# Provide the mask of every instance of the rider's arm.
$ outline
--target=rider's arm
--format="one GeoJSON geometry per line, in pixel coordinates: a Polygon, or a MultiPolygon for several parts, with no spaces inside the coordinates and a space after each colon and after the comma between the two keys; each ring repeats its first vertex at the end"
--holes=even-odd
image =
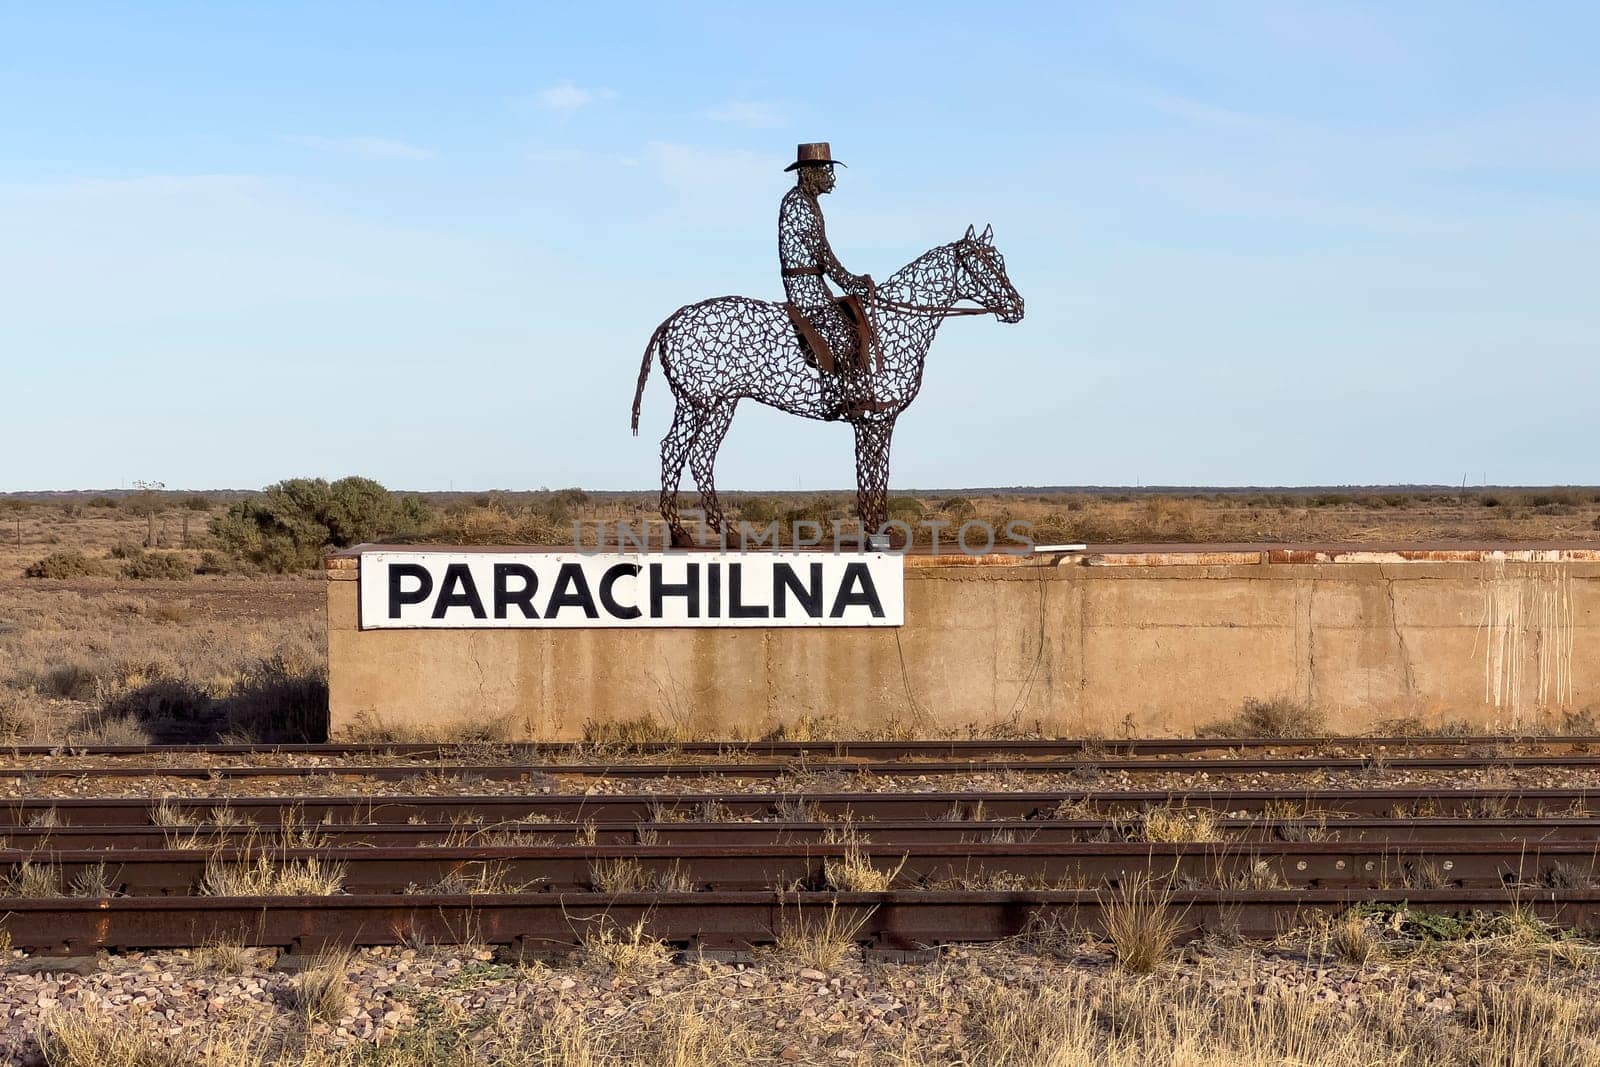
{"type": "Polygon", "coordinates": [[[846,270],[834,254],[827,239],[820,215],[817,217],[815,257],[817,263],[827,277],[848,292],[860,296],[865,296],[872,287],[873,282],[869,275],[856,275],[846,270]]]}

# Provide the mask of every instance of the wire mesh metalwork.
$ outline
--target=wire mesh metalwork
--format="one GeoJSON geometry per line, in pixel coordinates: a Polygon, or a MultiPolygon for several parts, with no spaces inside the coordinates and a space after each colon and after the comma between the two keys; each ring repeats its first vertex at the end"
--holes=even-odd
{"type": "Polygon", "coordinates": [[[880,283],[845,270],[828,244],[818,197],[834,187],[832,162],[801,162],[796,185],[783,198],[779,218],[779,251],[787,302],[726,295],[681,307],[656,328],[645,349],[632,410],[632,428],[637,434],[643,391],[653,362],[659,362],[676,401],[673,420],[661,444],[661,511],[676,546],[693,543],[679,515],[678,493],[685,464],[693,475],[708,528],[726,532],[726,518],[715,489],[714,462],[740,400],[752,400],[811,420],[848,422],[855,432],[858,515],[866,533],[882,531],[886,519],[890,447],[895,421],[920,390],[927,352],[944,318],[989,313],[1010,324],[1021,320],[1024,308],[988,227],[979,235],[971,226],[959,240],[929,250],[880,283]],[[837,298],[826,284],[830,279],[846,292],[837,298]]]}

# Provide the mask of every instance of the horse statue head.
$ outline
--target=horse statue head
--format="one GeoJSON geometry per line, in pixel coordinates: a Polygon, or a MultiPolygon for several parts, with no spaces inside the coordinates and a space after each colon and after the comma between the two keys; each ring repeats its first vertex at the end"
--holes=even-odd
{"type": "Polygon", "coordinates": [[[1024,301],[1008,277],[1003,256],[994,245],[992,226],[987,225],[981,234],[975,233],[974,227],[969,225],[963,237],[954,243],[956,270],[956,299],[972,301],[1004,323],[1015,324],[1024,316],[1024,301]]]}

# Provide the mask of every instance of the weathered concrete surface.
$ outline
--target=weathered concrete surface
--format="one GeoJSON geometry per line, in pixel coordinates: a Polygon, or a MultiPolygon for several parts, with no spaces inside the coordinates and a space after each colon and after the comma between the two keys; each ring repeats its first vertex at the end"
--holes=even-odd
{"type": "Polygon", "coordinates": [[[580,738],[586,723],[648,716],[696,735],[754,736],[803,718],[835,720],[841,730],[871,732],[894,726],[944,732],[1011,726],[1063,734],[1134,735],[1189,734],[1197,725],[1233,714],[1246,698],[1288,697],[1324,710],[1333,729],[1361,730],[1384,718],[1467,719],[1509,727],[1553,722],[1600,700],[1600,554],[1591,547],[1531,552],[1408,549],[1272,548],[1140,546],[1138,553],[1101,549],[1082,555],[974,564],[907,558],[905,627],[895,630],[792,629],[760,630],[358,631],[354,558],[330,559],[328,591],[332,726],[335,735],[362,721],[430,730],[500,722],[521,738],[580,738]]]}

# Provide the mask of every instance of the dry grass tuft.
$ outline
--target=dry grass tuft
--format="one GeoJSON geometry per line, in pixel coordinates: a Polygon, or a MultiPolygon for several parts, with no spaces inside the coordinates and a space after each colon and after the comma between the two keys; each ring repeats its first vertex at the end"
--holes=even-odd
{"type": "Polygon", "coordinates": [[[1138,825],[1138,839],[1154,843],[1186,843],[1219,842],[1227,839],[1221,829],[1222,818],[1219,812],[1210,808],[1179,808],[1166,805],[1146,809],[1138,825]]]}
{"type": "Polygon", "coordinates": [[[54,866],[24,862],[17,867],[14,873],[0,880],[0,896],[35,899],[61,897],[65,895],[62,884],[62,873],[54,866]]]}
{"type": "Polygon", "coordinates": [[[118,895],[116,878],[103,861],[84,868],[75,875],[71,882],[69,895],[74,897],[96,899],[103,899],[118,895]]]}
{"type": "Polygon", "coordinates": [[[194,951],[193,959],[197,967],[220,975],[241,975],[254,969],[260,961],[259,951],[236,942],[219,940],[210,940],[194,951]]]}
{"type": "Polygon", "coordinates": [[[471,861],[454,868],[443,878],[428,888],[426,892],[436,894],[461,895],[509,895],[523,892],[535,882],[516,882],[511,879],[509,865],[501,862],[485,861],[471,861]]]}
{"type": "Polygon", "coordinates": [[[643,969],[659,967],[670,959],[671,951],[664,943],[646,935],[644,931],[645,921],[641,919],[631,927],[621,928],[608,920],[602,920],[591,934],[584,939],[582,951],[586,960],[597,962],[620,974],[632,973],[643,969]]]}
{"type": "Polygon", "coordinates": [[[1104,930],[1118,964],[1127,971],[1143,974],[1162,968],[1170,959],[1183,929],[1183,915],[1172,908],[1172,888],[1154,883],[1148,876],[1140,874],[1122,882],[1103,904],[1104,930]]]}
{"type": "Polygon", "coordinates": [[[646,888],[648,881],[643,865],[636,860],[624,858],[594,860],[591,864],[591,885],[596,891],[611,894],[643,892],[646,888]]]}
{"type": "Polygon", "coordinates": [[[878,868],[857,843],[851,843],[846,846],[845,854],[837,860],[831,858],[824,861],[824,880],[829,888],[838,892],[887,892],[907,862],[905,857],[890,870],[878,868]]]}
{"type": "Polygon", "coordinates": [[[840,912],[837,902],[832,902],[819,916],[816,912],[807,913],[798,907],[793,918],[785,913],[776,934],[775,951],[806,967],[826,972],[838,966],[857,946],[857,937],[875,909],[840,912]]]}
{"type": "Polygon", "coordinates": [[[197,817],[176,806],[170,798],[163,798],[150,812],[152,824],[158,827],[169,828],[182,828],[196,826],[199,821],[197,817]]]}
{"type": "Polygon", "coordinates": [[[587,721],[583,728],[583,742],[602,751],[623,751],[642,745],[667,744],[683,740],[682,732],[675,727],[664,723],[648,713],[631,719],[621,720],[587,721]]]}
{"type": "Polygon", "coordinates": [[[312,966],[294,977],[289,986],[288,993],[290,1003],[310,1023],[336,1024],[351,1011],[353,1002],[348,975],[350,956],[347,952],[334,951],[320,954],[312,966]]]}
{"type": "Polygon", "coordinates": [[[169,1045],[156,1035],[124,1019],[111,1018],[94,1009],[53,1013],[44,1020],[39,1041],[44,1063],[50,1067],[188,1067],[195,1062],[193,1057],[169,1045]]]}
{"type": "Polygon", "coordinates": [[[240,862],[226,862],[215,856],[208,860],[199,888],[200,895],[236,897],[241,896],[327,896],[340,894],[347,871],[343,864],[328,864],[316,857],[280,862],[264,853],[240,862]]]}
{"type": "Polygon", "coordinates": [[[695,887],[691,871],[676,860],[663,871],[650,872],[639,861],[629,858],[597,859],[591,863],[591,885],[596,891],[611,894],[647,892],[675,893],[692,891],[695,887]]]}
{"type": "Polygon", "coordinates": [[[1364,964],[1381,949],[1381,944],[1375,936],[1368,918],[1352,909],[1331,925],[1328,935],[1329,946],[1339,960],[1358,966],[1364,964]]]}

